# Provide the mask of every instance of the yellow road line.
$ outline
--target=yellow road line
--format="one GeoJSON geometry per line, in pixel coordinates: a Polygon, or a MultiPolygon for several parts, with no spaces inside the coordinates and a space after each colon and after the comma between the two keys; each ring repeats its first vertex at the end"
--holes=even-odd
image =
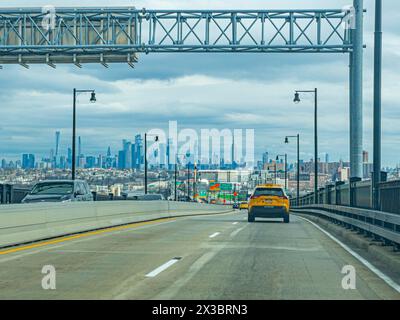
{"type": "Polygon", "coordinates": [[[175,219],[170,218],[161,219],[152,221],[134,223],[122,226],[108,228],[100,230],[87,232],[57,239],[32,244],[18,247],[12,248],[6,250],[0,251],[0,255],[3,255],[31,249],[59,243],[77,239],[91,236],[116,231],[139,227],[147,225],[156,224],[161,222],[174,221],[175,219]]]}

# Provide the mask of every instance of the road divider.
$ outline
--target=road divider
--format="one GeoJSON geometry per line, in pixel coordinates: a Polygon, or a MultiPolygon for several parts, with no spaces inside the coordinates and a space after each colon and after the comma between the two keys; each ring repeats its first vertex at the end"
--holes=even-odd
{"type": "Polygon", "coordinates": [[[16,204],[0,206],[0,248],[2,248],[44,240],[117,226],[166,218],[201,215],[229,213],[232,209],[225,206],[195,203],[164,201],[112,201],[108,202],[82,202],[60,203],[16,204]]]}

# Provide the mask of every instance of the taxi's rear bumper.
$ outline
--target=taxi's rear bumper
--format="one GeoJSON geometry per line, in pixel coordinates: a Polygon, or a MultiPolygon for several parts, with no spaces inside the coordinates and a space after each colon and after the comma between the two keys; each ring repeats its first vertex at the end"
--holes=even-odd
{"type": "Polygon", "coordinates": [[[250,210],[249,209],[249,214],[254,217],[267,218],[282,218],[288,215],[288,212],[286,211],[286,207],[282,206],[252,206],[250,210]]]}

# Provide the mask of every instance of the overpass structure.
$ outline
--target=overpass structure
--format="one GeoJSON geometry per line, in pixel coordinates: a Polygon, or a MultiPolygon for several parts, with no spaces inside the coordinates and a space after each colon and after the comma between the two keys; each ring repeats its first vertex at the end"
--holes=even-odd
{"type": "Polygon", "coordinates": [[[0,64],[19,64],[27,68],[32,63],[44,63],[54,67],[59,63],[73,63],[80,67],[82,63],[100,63],[107,67],[109,62],[128,63],[132,68],[137,61],[137,53],[156,53],[160,52],[187,53],[335,53],[348,53],[350,69],[350,149],[351,177],[362,177],[362,108],[363,32],[363,0],[354,0],[354,7],[346,9],[268,10],[150,10],[144,9],[138,10],[133,7],[97,8],[56,8],[52,7],[36,8],[0,8],[0,64]]]}

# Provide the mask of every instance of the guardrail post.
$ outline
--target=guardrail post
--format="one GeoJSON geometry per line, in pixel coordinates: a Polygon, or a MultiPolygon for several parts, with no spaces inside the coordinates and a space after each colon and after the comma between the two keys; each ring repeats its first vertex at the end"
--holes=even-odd
{"type": "Polygon", "coordinates": [[[350,180],[349,188],[350,196],[350,206],[352,207],[356,207],[357,205],[357,182],[359,182],[363,179],[356,177],[351,177],[350,180]]]}
{"type": "Polygon", "coordinates": [[[5,198],[5,189],[4,185],[0,184],[0,204],[4,204],[5,198]]]}
{"type": "Polygon", "coordinates": [[[339,205],[341,205],[341,191],[340,186],[344,185],[346,183],[342,181],[338,181],[335,183],[336,197],[336,203],[334,204],[339,205]]]}
{"type": "Polygon", "coordinates": [[[320,188],[318,191],[318,197],[317,195],[318,203],[320,204],[324,204],[324,200],[325,188],[320,188]]]}
{"type": "Polygon", "coordinates": [[[329,205],[332,204],[331,198],[332,188],[335,186],[331,184],[327,184],[329,185],[326,185],[325,192],[325,202],[323,202],[329,205]]]}
{"type": "Polygon", "coordinates": [[[7,184],[8,194],[8,203],[14,203],[14,186],[10,184],[8,186],[7,184]]]}

